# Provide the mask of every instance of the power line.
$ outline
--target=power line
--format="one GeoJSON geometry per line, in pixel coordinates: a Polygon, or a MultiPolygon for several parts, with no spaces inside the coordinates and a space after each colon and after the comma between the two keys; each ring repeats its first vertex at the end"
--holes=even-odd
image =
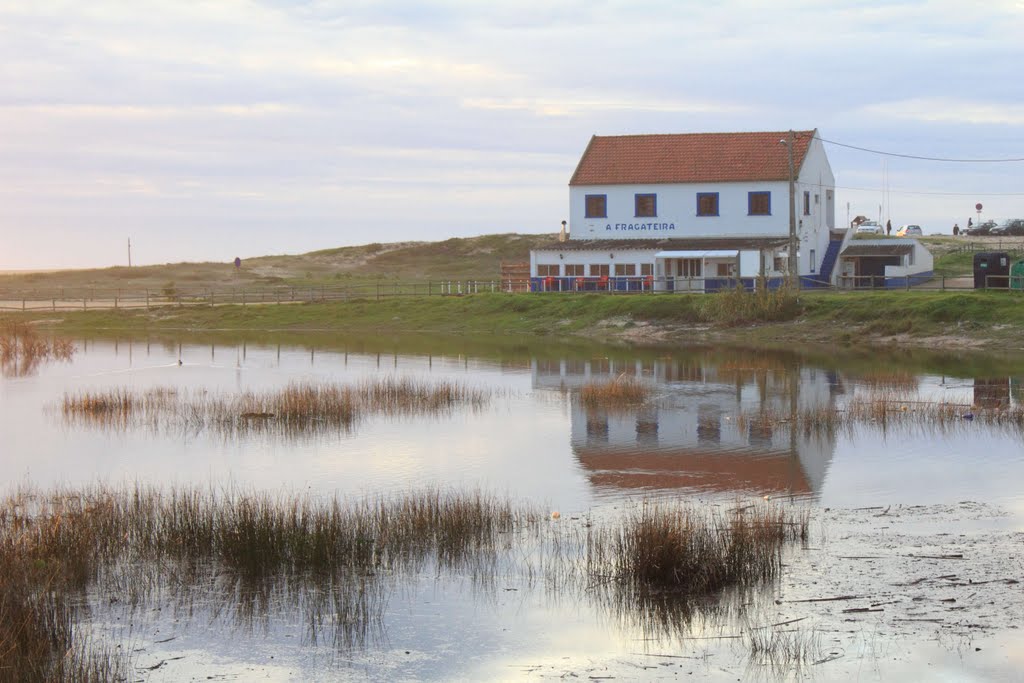
{"type": "MultiPolygon", "coordinates": [[[[892,189],[890,187],[887,191],[892,193],[903,194],[931,196],[974,197],[1024,197],[1024,192],[950,192],[907,190],[892,189]]],[[[821,183],[799,183],[803,187],[811,187],[821,189],[838,189],[876,193],[880,193],[884,191],[882,187],[859,187],[835,185],[828,185],[821,183]]]]}
{"type": "Polygon", "coordinates": [[[957,163],[1001,163],[1024,162],[1024,158],[979,159],[950,158],[940,157],[933,157],[905,154],[872,149],[857,146],[825,139],[818,137],[821,142],[855,150],[879,155],[918,160],[957,163]]]}
{"type": "MultiPolygon", "coordinates": [[[[945,192],[906,190],[891,189],[887,190],[892,193],[902,194],[932,196],[974,197],[1017,197],[1024,196],[1024,192],[1009,192],[1005,193],[981,192],[945,192]]],[[[873,188],[842,186],[836,185],[836,189],[870,192],[878,193],[884,191],[880,188],[873,188]]]]}

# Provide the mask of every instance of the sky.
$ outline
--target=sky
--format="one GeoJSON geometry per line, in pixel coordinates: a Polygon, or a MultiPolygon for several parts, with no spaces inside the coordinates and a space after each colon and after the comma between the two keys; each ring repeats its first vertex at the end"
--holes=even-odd
{"type": "MultiPolygon", "coordinates": [[[[129,238],[133,264],[216,261],[378,242],[442,239],[505,232],[556,233],[568,213],[568,181],[591,135],[816,129],[824,140],[899,154],[960,159],[1024,159],[1023,1],[990,0],[985,3],[719,0],[712,2],[605,1],[369,2],[358,0],[88,0],[0,0],[0,270],[127,265],[129,238]]],[[[984,220],[1024,217],[1024,163],[935,162],[883,156],[825,144],[836,180],[837,223],[859,214],[921,225],[927,234],[965,225],[981,201],[984,220]]]]}

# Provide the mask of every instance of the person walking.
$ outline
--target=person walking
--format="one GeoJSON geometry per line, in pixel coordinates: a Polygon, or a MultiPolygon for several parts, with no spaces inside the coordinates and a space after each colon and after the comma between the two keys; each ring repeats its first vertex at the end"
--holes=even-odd
{"type": "Polygon", "coordinates": [[[953,234],[954,236],[958,236],[960,231],[958,224],[954,224],[953,229],[953,234]]]}
{"type": "Polygon", "coordinates": [[[886,226],[886,232],[887,236],[891,235],[892,226],[891,225],[891,220],[887,219],[886,226]]]}

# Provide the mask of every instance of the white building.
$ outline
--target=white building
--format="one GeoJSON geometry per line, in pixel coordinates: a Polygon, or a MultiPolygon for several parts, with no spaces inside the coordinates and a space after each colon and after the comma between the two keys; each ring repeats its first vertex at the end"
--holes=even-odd
{"type": "Polygon", "coordinates": [[[839,255],[839,263],[835,280],[837,286],[845,288],[897,288],[910,287],[929,281],[933,276],[933,255],[915,238],[895,238],[891,239],[864,239],[848,240],[839,255]]]}
{"type": "Polygon", "coordinates": [[[593,289],[605,287],[709,291],[741,280],[750,287],[758,275],[778,283],[788,272],[790,150],[795,181],[795,195],[798,271],[806,284],[830,281],[843,234],[833,235],[835,210],[834,179],[821,141],[814,130],[796,132],[790,142],[789,132],[717,133],[592,137],[570,181],[570,238],[531,253],[531,274],[534,289],[593,289]]]}

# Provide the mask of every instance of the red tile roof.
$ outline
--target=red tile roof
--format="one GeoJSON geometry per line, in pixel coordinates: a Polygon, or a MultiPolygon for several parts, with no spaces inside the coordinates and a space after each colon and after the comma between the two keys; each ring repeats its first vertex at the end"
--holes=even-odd
{"type": "MultiPolygon", "coordinates": [[[[756,181],[784,181],[789,179],[787,147],[779,142],[787,137],[789,131],[771,132],[669,134],[614,136],[593,136],[570,181],[570,185],[635,184],[756,181]]],[[[794,169],[797,175],[816,130],[797,131],[794,147],[794,169]]]]}

